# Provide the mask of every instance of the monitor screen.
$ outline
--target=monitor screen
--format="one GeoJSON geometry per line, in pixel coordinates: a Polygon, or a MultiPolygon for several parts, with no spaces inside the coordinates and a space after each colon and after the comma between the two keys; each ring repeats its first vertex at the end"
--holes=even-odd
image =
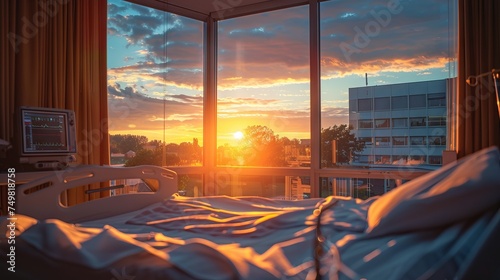
{"type": "Polygon", "coordinates": [[[21,157],[40,156],[52,156],[71,155],[76,153],[76,138],[75,119],[74,112],[70,110],[46,108],[20,107],[20,139],[17,140],[21,142],[21,157]]]}

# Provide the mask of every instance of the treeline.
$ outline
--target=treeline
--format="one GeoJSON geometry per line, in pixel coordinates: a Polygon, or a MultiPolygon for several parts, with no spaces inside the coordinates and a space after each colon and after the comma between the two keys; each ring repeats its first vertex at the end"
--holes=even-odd
{"type": "Polygon", "coordinates": [[[118,135],[110,135],[110,147],[111,153],[119,153],[126,154],[130,151],[134,152],[136,156],[127,159],[125,166],[145,165],[143,164],[161,166],[166,165],[170,166],[181,165],[190,165],[198,163],[201,163],[202,155],[202,149],[198,143],[198,139],[194,138],[192,143],[190,142],[183,142],[179,144],[172,143],[168,144],[164,147],[162,141],[155,140],[149,141],[147,137],[143,136],[126,134],[128,135],[116,134],[118,135]]]}
{"type": "MultiPolygon", "coordinates": [[[[217,148],[217,165],[257,166],[284,167],[296,156],[310,156],[310,145],[298,139],[291,139],[277,135],[273,130],[265,126],[256,125],[247,127],[243,132],[244,136],[238,145],[222,145],[217,148]]],[[[148,141],[147,137],[135,135],[110,135],[111,153],[126,153],[130,151],[135,152],[135,156],[127,159],[126,166],[140,165],[145,164],[174,166],[179,165],[197,165],[202,163],[202,147],[198,144],[198,139],[194,138],[192,143],[188,142],[177,144],[171,143],[166,145],[164,150],[162,141],[148,141]]],[[[321,165],[326,168],[338,164],[348,163],[360,152],[364,149],[364,143],[355,138],[351,132],[351,128],[344,124],[321,129],[321,165]],[[336,162],[333,162],[332,142],[336,140],[336,162]]]]}

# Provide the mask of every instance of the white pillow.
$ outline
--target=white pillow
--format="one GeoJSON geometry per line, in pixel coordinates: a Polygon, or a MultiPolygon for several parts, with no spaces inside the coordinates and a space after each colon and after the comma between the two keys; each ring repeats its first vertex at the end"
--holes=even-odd
{"type": "Polygon", "coordinates": [[[428,229],[452,224],[461,220],[473,217],[492,207],[500,205],[500,153],[497,147],[491,147],[477,152],[445,166],[435,171],[415,179],[385,194],[372,203],[368,210],[368,225],[367,232],[371,235],[382,235],[428,229]]]}

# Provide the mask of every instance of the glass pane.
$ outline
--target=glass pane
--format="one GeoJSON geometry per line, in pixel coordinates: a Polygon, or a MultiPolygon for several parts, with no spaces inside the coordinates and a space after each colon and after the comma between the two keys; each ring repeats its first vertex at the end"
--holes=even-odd
{"type": "Polygon", "coordinates": [[[442,156],[429,156],[429,164],[434,165],[441,165],[442,163],[442,156]]]}
{"type": "MultiPolygon", "coordinates": [[[[341,135],[329,135],[336,141],[351,134],[355,137],[344,145],[336,145],[337,153],[342,152],[350,155],[350,159],[342,168],[363,166],[367,168],[378,168],[376,164],[408,164],[409,159],[416,162],[426,162],[420,156],[439,155],[445,146],[428,147],[426,143],[427,136],[437,133],[427,126],[428,116],[446,116],[446,96],[456,94],[448,91],[455,89],[446,86],[456,78],[456,34],[457,26],[456,21],[457,1],[393,1],[386,5],[376,0],[368,0],[357,6],[350,0],[320,1],[321,69],[321,90],[322,128],[357,122],[358,126],[341,135]],[[343,106],[349,106],[342,111],[338,110],[337,119],[326,113],[343,106]],[[412,138],[412,145],[419,146],[410,150],[410,134],[421,138],[412,138]],[[373,139],[373,145],[368,145],[368,139],[373,139]],[[418,150],[420,154],[414,154],[413,150],[418,150]]],[[[447,119],[429,118],[429,125],[442,125],[447,119]]],[[[327,149],[322,148],[322,162],[328,162],[331,157],[327,149]]],[[[322,138],[322,142],[328,142],[328,139],[322,138]]]]}
{"type": "Polygon", "coordinates": [[[322,198],[331,195],[342,196],[363,199],[381,195],[395,188],[404,182],[401,180],[398,181],[391,179],[356,178],[345,178],[325,177],[321,177],[320,180],[322,183],[320,187],[320,194],[322,198]]]}
{"type": "Polygon", "coordinates": [[[446,117],[444,116],[429,116],[428,119],[428,126],[446,126],[446,117]]]}
{"type": "Polygon", "coordinates": [[[349,100],[349,110],[350,108],[349,112],[354,112],[358,111],[358,105],[357,107],[358,103],[355,101],[357,100],[349,100]]]}
{"type": "Polygon", "coordinates": [[[392,119],[392,127],[395,128],[407,128],[408,126],[408,119],[406,118],[396,118],[392,119]]]}
{"type": "Polygon", "coordinates": [[[375,137],[375,145],[378,146],[390,146],[390,137],[375,137]]]}
{"type": "Polygon", "coordinates": [[[238,196],[258,196],[276,199],[289,200],[299,200],[306,199],[311,197],[310,186],[310,177],[306,176],[262,176],[240,175],[218,175],[217,191],[217,195],[238,196]]]}
{"type": "Polygon", "coordinates": [[[389,128],[390,126],[390,120],[388,119],[376,119],[375,122],[375,127],[378,128],[389,128]]]}
{"type": "Polygon", "coordinates": [[[375,164],[391,164],[391,156],[389,155],[375,155],[375,164]]]}
{"type": "Polygon", "coordinates": [[[393,145],[396,146],[406,146],[407,144],[407,137],[405,136],[396,136],[398,137],[393,137],[393,145]]]}
{"type": "Polygon", "coordinates": [[[425,94],[421,94],[419,95],[415,95],[409,96],[409,102],[410,108],[419,108],[426,107],[426,96],[425,94]]]}
{"type": "Polygon", "coordinates": [[[413,145],[426,145],[427,140],[426,142],[427,137],[425,136],[411,136],[410,139],[410,144],[413,145]]]}
{"type": "Polygon", "coordinates": [[[383,98],[376,98],[374,99],[375,111],[379,111],[390,110],[390,97],[385,97],[383,98]]]}
{"type": "Polygon", "coordinates": [[[203,195],[203,182],[202,180],[203,176],[199,174],[178,174],[178,194],[182,196],[194,197],[198,197],[203,195]]]}
{"type": "Polygon", "coordinates": [[[446,98],[445,93],[438,93],[436,94],[429,94],[428,97],[428,106],[431,107],[445,107],[446,105],[446,98]]]}
{"type": "Polygon", "coordinates": [[[391,99],[391,104],[392,110],[401,109],[408,109],[408,96],[393,96],[391,99]]]}
{"type": "Polygon", "coordinates": [[[202,165],[203,128],[203,23],[195,20],[120,0],[108,0],[108,35],[107,39],[108,53],[108,104],[111,162],[115,164],[137,165],[146,164],[175,166],[182,165],[202,165]]]}
{"type": "Polygon", "coordinates": [[[371,145],[372,143],[372,138],[370,137],[359,137],[359,141],[364,142],[365,145],[371,145]]]}
{"type": "Polygon", "coordinates": [[[410,118],[410,126],[413,127],[419,127],[426,126],[426,118],[424,117],[413,117],[415,118],[410,118]]]}
{"type": "Polygon", "coordinates": [[[372,110],[372,99],[359,99],[358,102],[358,110],[359,112],[370,111],[372,110]]]}
{"type": "Polygon", "coordinates": [[[292,8],[224,20],[218,23],[217,137],[217,165],[270,166],[282,167],[291,165],[299,158],[306,158],[309,163],[310,129],[309,61],[309,28],[308,19],[309,11],[307,5],[292,8]]]}
{"type": "Polygon", "coordinates": [[[371,120],[359,120],[359,129],[368,128],[373,128],[373,121],[371,120]]]}
{"type": "Polygon", "coordinates": [[[446,136],[429,136],[429,145],[435,146],[439,146],[446,145],[446,136]]]}

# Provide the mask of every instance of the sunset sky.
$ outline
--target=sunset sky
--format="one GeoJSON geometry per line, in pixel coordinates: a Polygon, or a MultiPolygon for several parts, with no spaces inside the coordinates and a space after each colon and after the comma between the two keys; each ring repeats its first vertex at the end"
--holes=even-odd
{"type": "MultiPolygon", "coordinates": [[[[147,136],[151,140],[163,140],[164,125],[167,143],[191,142],[194,137],[202,140],[203,89],[202,56],[202,22],[117,0],[108,0],[108,88],[110,127],[110,134],[130,134],[147,136]]],[[[447,6],[450,1],[426,0],[402,0],[395,6],[387,7],[388,1],[365,0],[355,1],[336,0],[321,3],[321,76],[322,128],[348,122],[348,88],[365,86],[365,73],[368,74],[369,86],[449,78],[455,76],[453,40],[448,39],[453,32],[450,16],[455,11],[447,6]]],[[[218,62],[218,145],[236,142],[232,135],[250,125],[267,125],[278,135],[298,139],[309,138],[309,47],[308,6],[304,6],[227,20],[219,21],[218,62]]]]}

